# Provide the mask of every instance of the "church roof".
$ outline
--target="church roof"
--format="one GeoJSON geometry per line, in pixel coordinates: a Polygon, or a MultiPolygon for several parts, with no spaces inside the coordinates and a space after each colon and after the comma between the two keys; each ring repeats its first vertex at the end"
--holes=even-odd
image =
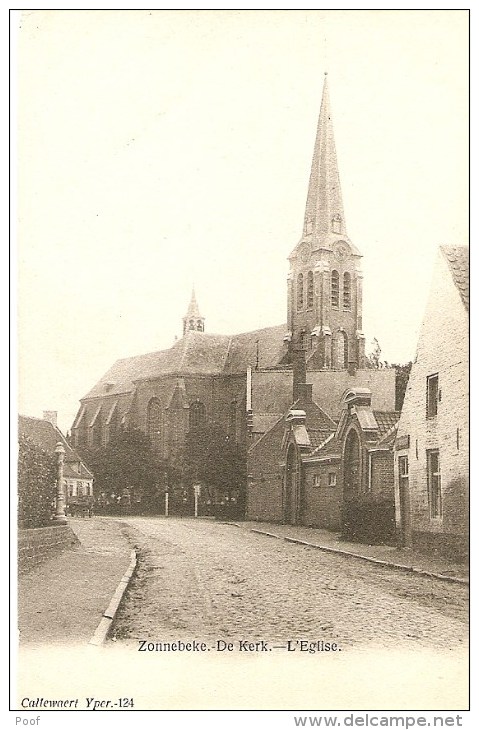
{"type": "Polygon", "coordinates": [[[277,364],[283,349],[283,336],[286,324],[231,336],[210,334],[202,332],[189,331],[169,349],[118,360],[104,375],[100,380],[84,397],[89,398],[107,395],[117,395],[134,391],[134,383],[139,380],[152,379],[166,375],[188,375],[199,374],[206,375],[237,374],[246,372],[248,365],[255,367],[258,358],[260,368],[273,367],[277,364]]]}
{"type": "Polygon", "coordinates": [[[248,366],[263,368],[268,368],[276,366],[284,352],[283,336],[287,328],[286,324],[265,328],[232,336],[227,359],[224,366],[224,374],[231,374],[245,372],[248,366]]]}
{"type": "Polygon", "coordinates": [[[441,246],[440,248],[449,266],[454,283],[459,291],[465,309],[469,312],[469,248],[464,246],[441,246]]]}

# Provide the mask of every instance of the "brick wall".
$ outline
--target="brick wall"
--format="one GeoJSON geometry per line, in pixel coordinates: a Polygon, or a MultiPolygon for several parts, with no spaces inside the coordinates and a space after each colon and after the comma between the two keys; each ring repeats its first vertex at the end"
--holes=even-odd
{"type": "Polygon", "coordinates": [[[302,524],[313,527],[321,527],[335,531],[340,529],[341,519],[342,492],[340,484],[339,464],[304,464],[304,490],[302,510],[302,524]],[[336,473],[336,486],[328,486],[329,473],[336,473]],[[319,476],[319,486],[315,485],[315,476],[319,476]]]}
{"type": "Polygon", "coordinates": [[[372,493],[378,496],[394,498],[394,457],[392,451],[379,451],[377,452],[371,452],[370,457],[372,460],[372,493]]]}
{"type": "MultiPolygon", "coordinates": [[[[385,368],[376,370],[372,369],[359,370],[353,375],[349,374],[347,370],[333,370],[307,371],[307,381],[313,385],[313,399],[331,418],[338,418],[341,410],[341,398],[346,388],[365,387],[372,391],[372,409],[382,411],[395,410],[395,369],[385,368]]],[[[258,371],[252,373],[252,399],[253,410],[258,413],[283,413],[292,403],[292,371],[258,371]]]]}
{"type": "Polygon", "coordinates": [[[412,544],[451,555],[456,544],[459,556],[464,556],[467,541],[469,516],[468,501],[469,457],[468,420],[468,327],[467,314],[446,262],[440,252],[435,268],[432,285],[420,334],[416,360],[411,371],[398,430],[398,438],[409,436],[409,448],[397,451],[395,460],[396,520],[399,527],[400,520],[398,470],[398,455],[407,455],[409,463],[410,533],[412,544]],[[443,511],[443,518],[432,518],[430,512],[427,476],[427,449],[439,449],[443,511]],[[426,418],[426,389],[427,377],[436,373],[439,377],[440,398],[437,415],[432,418],[426,418]]]}
{"type": "Polygon", "coordinates": [[[79,544],[79,540],[68,525],[54,525],[49,527],[26,529],[20,529],[18,532],[18,567],[20,573],[27,572],[46,559],[62,551],[73,547],[79,544]]]}
{"type": "Polygon", "coordinates": [[[247,464],[248,481],[247,492],[246,518],[252,520],[281,522],[283,518],[283,494],[282,471],[280,466],[282,441],[284,432],[284,419],[282,419],[266,434],[255,443],[248,451],[247,464]]]}

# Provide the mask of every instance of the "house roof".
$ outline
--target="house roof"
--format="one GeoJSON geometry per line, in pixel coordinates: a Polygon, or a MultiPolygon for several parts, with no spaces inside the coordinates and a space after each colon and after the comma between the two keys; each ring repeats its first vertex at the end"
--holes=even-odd
{"type": "Polygon", "coordinates": [[[383,438],[397,423],[399,420],[401,413],[400,411],[374,411],[374,416],[378,425],[379,436],[379,440],[383,438]]]}
{"type": "Polygon", "coordinates": [[[386,447],[388,448],[393,446],[396,438],[398,424],[399,422],[398,420],[389,430],[385,432],[383,436],[378,440],[377,445],[379,447],[386,447]]]}
{"type": "Polygon", "coordinates": [[[469,311],[469,248],[465,246],[441,246],[440,248],[449,266],[454,283],[459,292],[466,311],[469,311]]]}
{"type": "Polygon", "coordinates": [[[113,395],[131,392],[136,381],[175,374],[182,375],[202,374],[207,375],[238,374],[246,371],[248,365],[264,368],[275,366],[282,355],[284,346],[282,340],[286,324],[231,336],[210,334],[188,330],[170,349],[118,360],[103,376],[84,398],[89,398],[108,394],[113,395]]]}
{"type": "MultiPolygon", "coordinates": [[[[37,418],[23,416],[19,415],[18,428],[19,435],[23,435],[29,438],[39,447],[50,453],[54,453],[56,445],[61,442],[65,449],[65,477],[67,470],[71,469],[70,465],[74,463],[80,464],[80,470],[84,478],[93,478],[93,475],[80,458],[77,452],[71,447],[62,433],[58,428],[48,421],[37,418]]],[[[74,476],[79,477],[80,473],[74,471],[74,476]]]]}
{"type": "Polygon", "coordinates": [[[341,454],[341,445],[334,433],[328,435],[317,447],[312,453],[309,457],[326,458],[339,458],[341,454]]]}
{"type": "Polygon", "coordinates": [[[320,430],[312,430],[308,428],[308,433],[310,437],[311,446],[315,449],[321,446],[332,434],[331,430],[326,429],[320,430]]]}

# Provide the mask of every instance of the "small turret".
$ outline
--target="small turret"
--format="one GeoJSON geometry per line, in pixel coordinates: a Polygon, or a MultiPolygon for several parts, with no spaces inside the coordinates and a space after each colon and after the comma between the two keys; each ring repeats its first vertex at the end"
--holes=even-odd
{"type": "Polygon", "coordinates": [[[196,299],[194,288],[193,288],[190,302],[186,314],[183,318],[183,335],[190,331],[204,332],[204,325],[205,319],[201,316],[196,299]]]}

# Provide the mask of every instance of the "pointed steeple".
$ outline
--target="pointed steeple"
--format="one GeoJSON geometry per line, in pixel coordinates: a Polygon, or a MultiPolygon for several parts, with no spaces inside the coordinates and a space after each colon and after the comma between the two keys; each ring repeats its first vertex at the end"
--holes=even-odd
{"type": "Polygon", "coordinates": [[[314,149],[304,221],[303,237],[311,240],[313,250],[323,246],[331,234],[346,236],[343,206],[330,106],[327,74],[325,74],[321,106],[314,149]]]}
{"type": "Polygon", "coordinates": [[[195,331],[204,332],[204,317],[201,316],[197,302],[194,288],[193,286],[190,302],[186,314],[183,318],[183,335],[185,335],[187,331],[195,331]]]}

